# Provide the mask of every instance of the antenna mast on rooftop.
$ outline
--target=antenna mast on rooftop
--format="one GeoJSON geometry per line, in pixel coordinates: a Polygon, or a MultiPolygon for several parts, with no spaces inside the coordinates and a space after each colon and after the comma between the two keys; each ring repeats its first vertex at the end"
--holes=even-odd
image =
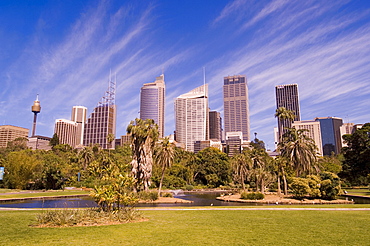
{"type": "Polygon", "coordinates": [[[106,106],[106,105],[110,106],[115,105],[115,101],[116,85],[116,77],[115,75],[115,80],[114,82],[111,75],[111,71],[110,74],[108,82],[108,88],[98,105],[99,106],[106,106]]]}

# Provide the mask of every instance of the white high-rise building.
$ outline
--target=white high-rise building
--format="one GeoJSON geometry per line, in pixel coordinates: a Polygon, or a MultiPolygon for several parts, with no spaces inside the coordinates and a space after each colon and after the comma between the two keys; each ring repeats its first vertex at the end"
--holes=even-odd
{"type": "Polygon", "coordinates": [[[149,119],[153,119],[158,126],[159,136],[161,139],[164,135],[164,120],[165,98],[165,87],[164,76],[163,74],[158,77],[156,77],[156,81],[151,83],[145,83],[141,89],[140,100],[140,118],[144,120],[149,119]]]}
{"type": "Polygon", "coordinates": [[[311,120],[307,120],[303,121],[294,121],[291,126],[298,130],[299,129],[304,129],[309,130],[304,134],[306,135],[312,139],[313,139],[318,149],[318,151],[321,156],[323,155],[322,140],[321,133],[320,122],[311,120]]]}
{"type": "Polygon", "coordinates": [[[175,99],[175,109],[176,131],[176,141],[184,145],[186,150],[194,152],[194,145],[195,141],[203,141],[209,139],[209,135],[208,131],[209,127],[209,118],[208,95],[208,85],[206,84],[191,90],[191,91],[180,96],[175,99]]]}
{"type": "Polygon", "coordinates": [[[77,140],[76,141],[76,145],[83,145],[83,139],[84,127],[86,122],[87,116],[87,108],[83,106],[73,106],[72,110],[71,119],[73,121],[77,123],[77,127],[76,136],[77,140]]]}
{"type": "Polygon", "coordinates": [[[59,139],[59,143],[62,144],[67,144],[74,148],[77,144],[77,139],[76,135],[78,128],[78,123],[76,122],[64,119],[57,119],[55,122],[55,129],[54,131],[57,135],[59,139]]]}

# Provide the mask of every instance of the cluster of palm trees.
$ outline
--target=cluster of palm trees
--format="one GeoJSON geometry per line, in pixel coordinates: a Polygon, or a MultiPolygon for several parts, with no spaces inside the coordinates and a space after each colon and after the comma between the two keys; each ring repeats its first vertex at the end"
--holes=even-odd
{"type": "MultiPolygon", "coordinates": [[[[241,154],[236,155],[230,160],[233,168],[236,181],[241,184],[243,190],[246,189],[245,185],[246,181],[249,183],[254,182],[257,190],[263,193],[266,187],[273,182],[277,182],[277,191],[281,195],[281,181],[283,181],[283,186],[284,194],[287,194],[288,188],[287,176],[305,177],[311,174],[315,174],[319,172],[317,163],[318,159],[317,147],[312,139],[308,137],[306,129],[282,128],[283,124],[279,124],[279,140],[278,149],[279,155],[275,158],[269,157],[265,150],[258,145],[254,145],[251,149],[244,150],[241,154]]],[[[276,109],[276,117],[291,124],[295,117],[293,112],[283,107],[276,109]]]]}

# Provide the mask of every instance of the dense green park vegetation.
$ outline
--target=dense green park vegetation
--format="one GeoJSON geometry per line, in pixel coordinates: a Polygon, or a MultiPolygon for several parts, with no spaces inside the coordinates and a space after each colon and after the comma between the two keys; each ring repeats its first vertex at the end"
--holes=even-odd
{"type": "MultiPolygon", "coordinates": [[[[196,154],[177,148],[167,139],[158,139],[158,129],[152,120],[143,120],[137,119],[129,124],[128,131],[132,137],[132,142],[123,146],[118,146],[114,149],[102,149],[98,146],[88,146],[83,149],[73,149],[68,145],[58,144],[57,139],[53,138],[51,151],[27,149],[25,139],[17,139],[9,143],[7,148],[0,149],[0,165],[5,167],[4,180],[0,182],[0,188],[19,189],[60,189],[69,186],[94,188],[94,198],[107,209],[112,209],[115,204],[128,205],[136,200],[133,194],[155,188],[160,190],[164,188],[175,189],[212,188],[234,188],[259,192],[274,191],[281,194],[290,192],[298,198],[307,197],[335,198],[342,186],[361,185],[368,185],[370,169],[370,123],[366,124],[354,134],[343,136],[348,146],[343,149],[343,153],[338,156],[319,157],[313,140],[307,137],[305,130],[285,129],[278,147],[280,154],[277,158],[270,157],[265,150],[263,142],[257,138],[252,141],[250,147],[232,157],[215,148],[206,148],[196,154]]],[[[108,142],[114,141],[114,136],[108,136],[108,142]]],[[[284,111],[280,110],[276,115],[283,115],[284,111]]],[[[290,118],[289,114],[285,114],[284,118],[290,118]]]]}
{"type": "Polygon", "coordinates": [[[186,211],[142,211],[143,216],[149,220],[143,222],[106,226],[78,227],[52,228],[37,228],[28,226],[35,223],[35,217],[40,211],[0,211],[0,227],[2,231],[1,245],[277,245],[368,245],[370,238],[368,231],[370,220],[369,211],[261,211],[206,211],[188,210],[186,211]]]}

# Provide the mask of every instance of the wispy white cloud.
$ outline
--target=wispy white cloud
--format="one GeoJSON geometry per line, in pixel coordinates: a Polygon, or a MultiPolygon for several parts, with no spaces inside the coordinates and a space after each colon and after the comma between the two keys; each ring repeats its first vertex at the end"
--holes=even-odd
{"type": "Polygon", "coordinates": [[[245,0],[235,0],[233,1],[225,6],[225,7],[221,12],[219,16],[213,21],[213,24],[215,24],[227,18],[235,12],[239,10],[241,7],[246,6],[244,5],[248,2],[245,0]]]}

